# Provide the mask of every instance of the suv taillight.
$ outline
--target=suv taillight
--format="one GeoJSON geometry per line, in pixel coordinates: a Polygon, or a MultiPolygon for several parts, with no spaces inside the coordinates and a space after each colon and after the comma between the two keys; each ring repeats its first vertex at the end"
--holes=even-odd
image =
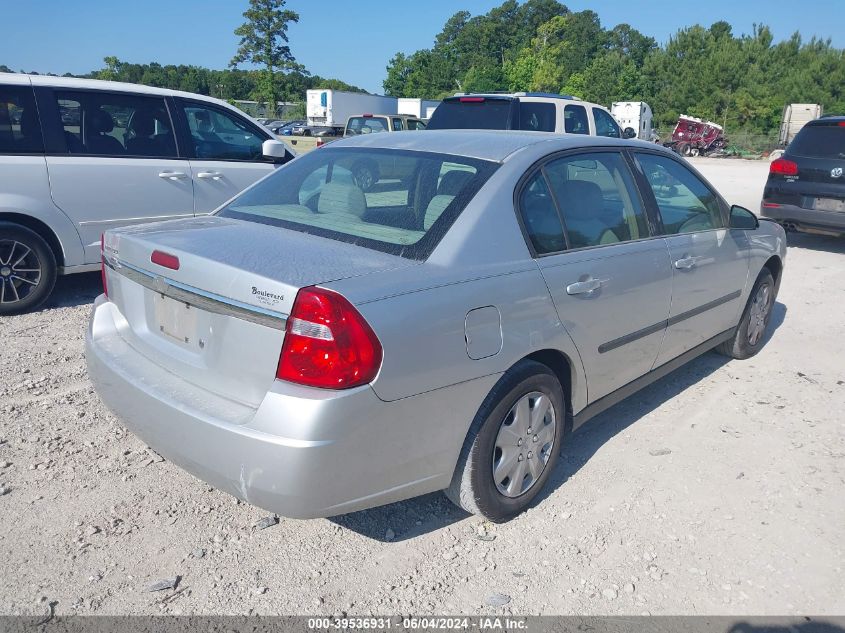
{"type": "Polygon", "coordinates": [[[798,165],[794,162],[783,158],[779,158],[771,162],[770,167],[770,174],[790,176],[798,175],[798,165]]]}
{"type": "Polygon", "coordinates": [[[375,378],[381,365],[383,354],[382,346],[375,334],[363,317],[347,299],[338,293],[318,287],[307,287],[299,290],[286,326],[286,331],[276,376],[279,379],[307,386],[332,389],[345,389],[368,383],[375,378]]]}
{"type": "Polygon", "coordinates": [[[105,259],[104,242],[104,233],[101,233],[101,277],[103,289],[104,294],[108,297],[108,289],[106,267],[105,259]]]}

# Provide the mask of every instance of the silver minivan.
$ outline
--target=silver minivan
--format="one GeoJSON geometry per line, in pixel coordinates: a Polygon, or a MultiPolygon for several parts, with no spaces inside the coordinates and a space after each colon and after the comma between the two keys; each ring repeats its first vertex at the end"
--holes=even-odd
{"type": "Polygon", "coordinates": [[[207,214],[293,156],[293,151],[256,122],[223,101],[194,94],[132,84],[7,73],[0,73],[0,315],[33,309],[49,297],[57,275],[97,270],[100,264],[100,237],[105,230],[132,224],[207,214]]]}

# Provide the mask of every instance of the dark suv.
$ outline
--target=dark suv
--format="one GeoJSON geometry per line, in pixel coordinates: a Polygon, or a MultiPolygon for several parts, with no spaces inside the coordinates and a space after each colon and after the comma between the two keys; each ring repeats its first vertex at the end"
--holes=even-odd
{"type": "Polygon", "coordinates": [[[818,119],[807,123],[790,143],[782,157],[772,162],[761,205],[761,215],[775,220],[789,229],[813,233],[836,235],[845,235],[845,115],[818,119]]]}

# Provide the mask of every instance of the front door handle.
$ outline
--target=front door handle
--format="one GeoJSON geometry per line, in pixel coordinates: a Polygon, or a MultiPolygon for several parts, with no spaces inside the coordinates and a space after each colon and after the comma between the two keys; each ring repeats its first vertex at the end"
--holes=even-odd
{"type": "Polygon", "coordinates": [[[171,171],[162,171],[157,175],[161,178],[170,180],[174,181],[186,178],[187,174],[183,172],[171,171]]]}
{"type": "Polygon", "coordinates": [[[221,179],[223,174],[219,172],[205,171],[197,173],[197,177],[200,179],[211,179],[216,181],[221,179]]]}
{"type": "Polygon", "coordinates": [[[695,266],[698,259],[697,257],[688,256],[684,256],[684,257],[673,262],[674,268],[681,270],[687,270],[691,269],[695,266]]]}
{"type": "Polygon", "coordinates": [[[591,294],[601,288],[608,280],[606,279],[592,279],[575,282],[567,285],[566,290],[567,294],[571,295],[584,294],[591,294]]]}

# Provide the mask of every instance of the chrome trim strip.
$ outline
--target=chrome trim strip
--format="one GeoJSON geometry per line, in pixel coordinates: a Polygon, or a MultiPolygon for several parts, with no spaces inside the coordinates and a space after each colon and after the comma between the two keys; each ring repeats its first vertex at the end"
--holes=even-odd
{"type": "Polygon", "coordinates": [[[278,330],[285,330],[287,315],[253,306],[162,277],[113,258],[106,258],[106,265],[114,271],[156,293],[216,314],[238,318],[278,330]]]}

